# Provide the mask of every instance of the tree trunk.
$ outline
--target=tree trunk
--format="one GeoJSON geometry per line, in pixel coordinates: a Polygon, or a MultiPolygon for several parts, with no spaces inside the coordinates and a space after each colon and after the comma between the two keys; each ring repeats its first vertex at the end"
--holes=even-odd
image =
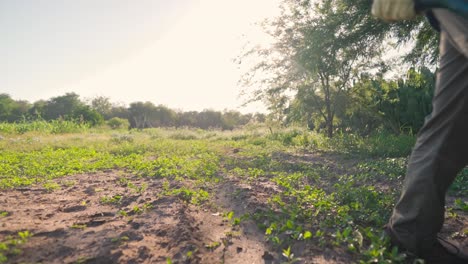
{"type": "Polygon", "coordinates": [[[333,117],[329,117],[329,118],[326,123],[327,129],[327,136],[330,138],[334,137],[333,136],[333,128],[334,130],[333,123],[333,117]]]}

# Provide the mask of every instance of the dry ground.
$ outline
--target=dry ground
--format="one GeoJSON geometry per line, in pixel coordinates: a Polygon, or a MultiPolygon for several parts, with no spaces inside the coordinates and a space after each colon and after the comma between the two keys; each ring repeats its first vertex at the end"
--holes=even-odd
{"type": "MultiPolygon", "coordinates": [[[[281,263],[286,260],[277,249],[273,249],[264,239],[264,234],[251,219],[242,221],[240,225],[235,225],[225,216],[226,212],[235,211],[237,216],[263,209],[271,194],[280,191],[277,186],[266,180],[261,179],[251,184],[246,184],[226,176],[224,181],[206,188],[212,195],[211,201],[201,206],[191,205],[182,201],[179,197],[161,195],[164,180],[148,178],[140,178],[121,171],[107,171],[98,173],[68,176],[55,181],[61,185],[61,189],[51,192],[41,187],[32,187],[13,190],[5,190],[0,193],[0,211],[8,211],[8,216],[0,218],[0,241],[21,231],[28,230],[35,235],[22,248],[22,254],[9,257],[8,263],[166,263],[169,257],[173,263],[281,263]],[[136,185],[147,184],[147,189],[141,193],[122,185],[121,178],[129,179],[136,185]],[[114,203],[102,201],[102,197],[111,197],[121,195],[122,199],[114,203]]],[[[301,263],[350,263],[354,260],[348,254],[337,249],[304,247],[299,244],[294,247],[301,263]]],[[[462,231],[468,229],[468,218],[464,215],[457,218],[448,217],[444,233],[468,247],[468,241],[462,231]]],[[[170,187],[176,187],[182,183],[173,182],[170,187]]]]}

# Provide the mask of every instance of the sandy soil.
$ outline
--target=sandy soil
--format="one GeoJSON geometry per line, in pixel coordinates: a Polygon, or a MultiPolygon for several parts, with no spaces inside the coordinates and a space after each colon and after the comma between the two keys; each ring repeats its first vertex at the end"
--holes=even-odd
{"type": "MultiPolygon", "coordinates": [[[[213,196],[210,202],[202,206],[191,205],[174,196],[162,196],[163,181],[159,179],[138,178],[120,171],[108,171],[96,173],[70,176],[56,180],[61,185],[61,189],[51,192],[41,187],[34,187],[2,191],[0,195],[0,211],[8,211],[8,216],[0,218],[0,241],[23,230],[28,230],[35,235],[22,248],[22,254],[9,257],[8,263],[167,263],[167,257],[174,263],[280,263],[286,260],[264,240],[264,235],[252,220],[245,220],[238,226],[231,224],[223,214],[233,210],[237,217],[265,208],[267,199],[274,193],[279,191],[277,187],[266,180],[261,179],[252,184],[246,184],[228,177],[220,183],[207,188],[213,196]],[[141,194],[121,183],[123,176],[137,186],[147,183],[147,189],[141,194]],[[102,203],[102,197],[111,197],[121,195],[122,199],[115,203],[102,203]],[[135,212],[137,206],[142,212],[135,212]]],[[[349,263],[353,260],[346,253],[331,249],[312,248],[303,246],[299,243],[294,246],[301,263],[349,263]]],[[[468,221],[465,215],[457,218],[448,217],[444,233],[452,236],[456,232],[468,229],[468,221]]],[[[468,245],[467,237],[461,233],[453,239],[468,245]]],[[[181,183],[170,183],[173,187],[181,183]]]]}
{"type": "MultiPolygon", "coordinates": [[[[149,186],[143,194],[136,193],[121,185],[119,180],[122,176],[121,172],[109,171],[92,174],[76,175],[63,178],[57,182],[66,183],[75,182],[72,186],[49,192],[43,188],[34,187],[4,191],[0,195],[0,210],[10,213],[0,221],[0,241],[9,235],[14,235],[19,231],[28,230],[35,235],[24,245],[22,254],[10,257],[8,263],[166,263],[168,257],[175,263],[279,263],[282,258],[267,245],[263,238],[263,234],[251,220],[242,221],[241,226],[233,226],[222,213],[235,211],[238,216],[261,207],[268,197],[269,186],[245,185],[230,179],[215,187],[215,200],[206,206],[196,206],[185,203],[176,197],[163,197],[159,194],[162,188],[162,181],[154,179],[143,179],[129,175],[124,176],[136,185],[140,185],[144,180],[149,186]],[[101,198],[105,196],[110,197],[121,194],[123,198],[118,205],[102,203],[101,198]],[[141,213],[133,213],[134,206],[142,208],[149,203],[152,207],[141,213]],[[120,210],[128,213],[126,217],[116,212],[120,210]]],[[[315,263],[334,263],[338,256],[319,254],[315,263]]]]}

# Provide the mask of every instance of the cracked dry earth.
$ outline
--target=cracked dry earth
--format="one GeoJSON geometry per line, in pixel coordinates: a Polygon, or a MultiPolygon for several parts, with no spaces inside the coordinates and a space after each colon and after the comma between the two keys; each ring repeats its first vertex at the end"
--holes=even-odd
{"type": "MultiPolygon", "coordinates": [[[[240,225],[232,225],[222,213],[234,211],[237,217],[266,207],[267,200],[272,194],[280,191],[277,186],[266,179],[247,184],[227,176],[219,183],[206,188],[212,195],[211,201],[200,207],[183,202],[179,197],[161,195],[164,180],[151,178],[142,178],[119,171],[102,172],[64,177],[55,182],[61,184],[61,189],[50,192],[41,187],[34,186],[27,188],[11,190],[5,190],[0,193],[0,211],[8,211],[8,216],[0,218],[0,241],[4,241],[7,236],[16,234],[20,231],[29,230],[33,235],[26,244],[22,246],[22,254],[9,256],[8,263],[166,263],[169,257],[173,263],[282,263],[285,259],[264,240],[264,234],[252,220],[243,220],[240,225]],[[147,189],[140,193],[121,183],[123,177],[129,180],[137,187],[147,183],[147,189]],[[116,203],[102,203],[102,197],[113,197],[121,194],[121,199],[116,203]]],[[[321,249],[302,245],[298,242],[293,248],[300,258],[300,263],[350,263],[354,261],[351,256],[336,249],[321,249]]],[[[450,220],[445,230],[447,234],[467,228],[466,217],[461,220],[450,220]]],[[[170,182],[170,188],[180,188],[182,183],[170,182]]],[[[466,238],[459,238],[459,242],[467,243],[466,238]]]]}

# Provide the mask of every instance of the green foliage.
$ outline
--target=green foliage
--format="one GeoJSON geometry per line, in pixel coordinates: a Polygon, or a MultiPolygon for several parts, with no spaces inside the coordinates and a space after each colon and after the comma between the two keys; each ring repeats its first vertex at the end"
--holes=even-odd
{"type": "Polygon", "coordinates": [[[133,136],[128,134],[113,134],[111,140],[114,143],[119,143],[117,144],[124,143],[132,143],[134,140],[133,136]]]}
{"type": "MultiPolygon", "coordinates": [[[[377,134],[366,137],[350,134],[338,134],[332,139],[318,133],[294,128],[270,132],[256,128],[250,131],[219,132],[195,130],[157,129],[134,131],[119,136],[110,130],[89,129],[80,134],[60,135],[41,133],[31,135],[7,134],[0,141],[0,188],[11,188],[31,185],[38,183],[51,190],[66,182],[53,179],[68,175],[108,170],[121,170],[140,179],[121,176],[116,182],[127,191],[102,195],[99,202],[114,208],[119,217],[137,217],[151,208],[153,203],[123,206],[133,197],[144,195],[148,188],[160,188],[156,198],[171,196],[196,207],[215,206],[212,202],[213,192],[221,181],[242,185],[249,183],[253,191],[262,190],[269,195],[264,199],[258,199],[259,205],[255,207],[255,213],[237,216],[238,212],[230,211],[223,215],[225,222],[234,229],[242,228],[245,219],[255,221],[265,234],[265,238],[290,262],[295,262],[296,243],[326,247],[336,247],[346,251],[360,263],[400,263],[404,257],[398,252],[389,248],[389,242],[382,237],[381,226],[387,219],[397,195],[397,189],[403,178],[409,149],[414,142],[414,136],[377,134]],[[182,140],[173,138],[174,133],[182,135],[186,132],[196,138],[182,140]]],[[[452,187],[452,191],[462,194],[466,174],[464,170],[452,187]]],[[[255,195],[250,190],[239,188],[232,192],[236,199],[247,200],[249,195],[255,195]]],[[[466,204],[461,200],[456,200],[455,209],[466,210],[466,204]]],[[[70,228],[84,229],[85,225],[77,223],[70,228]]],[[[0,217],[10,218],[9,214],[0,212],[0,217]]],[[[121,243],[122,239],[114,238],[114,243],[121,243]]]]}
{"type": "Polygon", "coordinates": [[[9,176],[0,178],[0,188],[10,188],[30,185],[30,184],[42,182],[59,177],[73,174],[113,168],[117,162],[109,153],[99,153],[95,150],[78,148],[74,147],[65,149],[55,149],[47,147],[43,149],[29,152],[5,151],[0,152],[1,160],[0,175],[9,176]]]}
{"type": "Polygon", "coordinates": [[[463,201],[464,200],[458,199],[456,199],[455,202],[455,206],[459,209],[465,212],[468,212],[468,203],[463,201]]]}
{"type": "Polygon", "coordinates": [[[468,195],[468,168],[465,168],[465,169],[461,171],[457,177],[456,177],[449,190],[449,194],[465,197],[468,195]]]}
{"type": "Polygon", "coordinates": [[[52,98],[35,109],[37,115],[47,120],[56,120],[60,119],[67,120],[79,120],[80,123],[87,123],[93,126],[102,124],[104,120],[102,116],[95,110],[94,110],[79,99],[79,95],[75,93],[68,93],[64,95],[52,98]]]}
{"type": "Polygon", "coordinates": [[[16,101],[11,98],[8,94],[0,94],[0,122],[17,122],[22,120],[26,116],[27,116],[30,105],[28,102],[19,100],[20,101],[16,101]]]}
{"type": "Polygon", "coordinates": [[[122,244],[130,240],[131,239],[127,236],[121,236],[119,237],[115,237],[111,239],[112,244],[113,243],[122,244]]]}
{"type": "Polygon", "coordinates": [[[243,114],[237,111],[221,111],[206,110],[199,112],[192,111],[188,112],[179,112],[162,105],[157,106],[150,102],[134,102],[128,107],[111,103],[109,98],[101,96],[92,99],[89,105],[81,100],[78,94],[74,93],[66,93],[65,95],[54,97],[46,101],[44,100],[37,101],[32,104],[23,100],[14,100],[7,94],[0,94],[0,123],[26,123],[43,120],[50,121],[71,121],[80,124],[94,127],[104,124],[104,119],[108,120],[106,124],[113,129],[128,128],[136,128],[141,129],[155,127],[190,127],[206,129],[213,129],[232,130],[245,125],[252,121],[263,122],[262,114],[257,114],[255,117],[251,114],[243,114]]]}
{"type": "Polygon", "coordinates": [[[25,121],[17,123],[0,123],[0,133],[9,134],[24,134],[30,132],[37,132],[49,134],[53,134],[76,133],[83,132],[89,129],[89,125],[85,123],[80,123],[72,121],[60,120],[52,120],[50,121],[38,120],[36,121],[25,121]]]}
{"type": "Polygon", "coordinates": [[[100,202],[103,204],[120,204],[123,198],[123,196],[121,195],[115,195],[111,197],[107,196],[105,196],[100,198],[100,202]]]}
{"type": "Polygon", "coordinates": [[[60,185],[58,183],[54,182],[46,182],[41,185],[49,192],[52,192],[56,190],[59,190],[60,189],[60,185]]]}
{"type": "Polygon", "coordinates": [[[111,102],[110,103],[110,98],[102,96],[97,96],[91,100],[91,109],[95,110],[98,113],[106,119],[109,119],[110,114],[111,116],[113,106],[111,102]]]}
{"type": "Polygon", "coordinates": [[[202,189],[194,190],[190,189],[186,187],[182,187],[180,188],[175,188],[165,192],[164,194],[167,195],[175,196],[182,200],[182,201],[196,205],[200,205],[208,200],[210,196],[208,192],[202,189]]]}
{"type": "Polygon", "coordinates": [[[414,70],[421,65],[434,65],[437,52],[437,34],[423,18],[397,23],[386,23],[371,17],[370,1],[362,0],[355,1],[345,0],[331,1],[287,0],[282,2],[280,15],[266,22],[265,31],[273,37],[275,43],[265,48],[254,48],[243,55],[242,59],[254,57],[257,64],[244,75],[243,82],[254,89],[244,92],[251,95],[250,101],[262,101],[268,104],[270,122],[280,124],[299,124],[312,130],[320,131],[330,137],[338,131],[355,132],[368,136],[378,130],[386,130],[395,133],[405,132],[416,133],[431,110],[431,98],[434,87],[434,74],[425,67],[414,70]],[[416,40],[413,51],[405,57],[412,67],[407,73],[399,72],[403,76],[387,81],[383,78],[391,66],[388,61],[381,61],[380,56],[389,48],[398,46],[416,40]]]}
{"type": "Polygon", "coordinates": [[[76,223],[71,226],[70,227],[70,228],[75,229],[86,229],[87,227],[87,225],[85,224],[80,224],[76,223]]]}
{"type": "Polygon", "coordinates": [[[131,125],[130,124],[127,119],[125,119],[117,117],[113,117],[106,122],[108,126],[112,129],[118,129],[127,128],[131,125]]]}
{"type": "Polygon", "coordinates": [[[22,231],[18,232],[16,236],[7,236],[5,240],[1,241],[0,242],[0,263],[5,263],[9,260],[8,259],[9,256],[18,255],[22,253],[21,246],[28,242],[28,240],[33,236],[30,232],[26,230],[27,231],[22,231]]]}

